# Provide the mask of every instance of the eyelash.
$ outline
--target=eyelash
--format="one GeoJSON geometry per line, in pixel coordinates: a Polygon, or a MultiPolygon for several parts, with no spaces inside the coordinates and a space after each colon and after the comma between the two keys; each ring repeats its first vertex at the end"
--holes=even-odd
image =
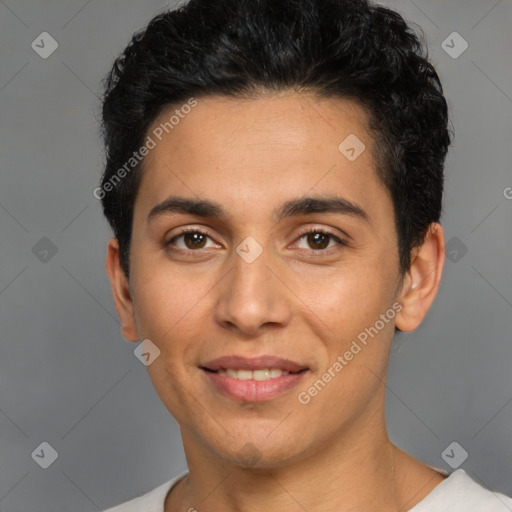
{"type": "MultiPolygon", "coordinates": [[[[198,234],[211,238],[207,232],[197,228],[186,228],[163,244],[163,245],[171,250],[169,251],[188,255],[195,256],[201,253],[201,249],[192,250],[190,249],[172,248],[171,246],[174,241],[184,235],[189,233],[198,234]]],[[[338,243],[339,246],[344,247],[348,246],[348,243],[341,239],[333,233],[327,230],[312,227],[302,232],[297,239],[299,240],[311,233],[317,233],[326,235],[338,243]]],[[[314,254],[322,253],[331,254],[331,249],[342,250],[339,248],[331,247],[327,249],[321,249],[313,250],[315,249],[306,250],[310,253],[316,253],[314,254]]]]}

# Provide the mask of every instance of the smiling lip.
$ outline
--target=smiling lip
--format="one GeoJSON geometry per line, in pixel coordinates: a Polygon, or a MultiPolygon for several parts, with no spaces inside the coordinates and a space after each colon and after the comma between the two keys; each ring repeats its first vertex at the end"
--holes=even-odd
{"type": "Polygon", "coordinates": [[[223,395],[235,400],[250,402],[259,402],[273,399],[285,393],[298,384],[309,372],[309,368],[289,360],[270,356],[262,356],[254,358],[248,358],[240,356],[226,356],[208,362],[201,368],[208,381],[223,395]],[[252,379],[242,380],[225,375],[221,375],[216,371],[225,369],[246,370],[280,369],[291,373],[261,381],[252,379]]]}
{"type": "Polygon", "coordinates": [[[266,355],[253,358],[249,358],[235,355],[231,355],[218,358],[208,362],[201,366],[209,370],[217,371],[220,369],[234,369],[253,370],[274,368],[296,373],[309,368],[305,366],[290,360],[266,355]]]}

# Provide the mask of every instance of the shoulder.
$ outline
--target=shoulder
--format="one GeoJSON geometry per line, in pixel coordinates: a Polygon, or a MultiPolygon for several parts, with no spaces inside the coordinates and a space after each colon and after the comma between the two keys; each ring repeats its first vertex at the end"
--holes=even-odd
{"type": "Polygon", "coordinates": [[[474,480],[462,469],[458,469],[451,474],[443,481],[428,495],[408,512],[512,512],[512,498],[508,497],[501,493],[495,492],[485,488],[474,480]]]}
{"type": "Polygon", "coordinates": [[[155,488],[145,494],[106,510],[103,512],[139,512],[142,510],[145,512],[164,512],[164,505],[165,499],[170,489],[180,480],[188,474],[188,470],[155,488]]]}

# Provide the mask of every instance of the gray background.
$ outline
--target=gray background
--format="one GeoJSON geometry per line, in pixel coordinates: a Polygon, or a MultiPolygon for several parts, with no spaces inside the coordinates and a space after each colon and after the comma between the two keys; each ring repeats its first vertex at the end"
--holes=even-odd
{"type": "MultiPolygon", "coordinates": [[[[99,181],[103,159],[97,127],[99,82],[134,32],[168,4],[160,1],[37,0],[0,0],[0,92],[1,126],[0,263],[0,508],[2,512],[59,511],[89,512],[111,506],[154,488],[187,468],[177,424],[158,399],[143,365],[132,354],[137,345],[123,340],[104,267],[106,244],[111,234],[92,191],[99,181]],[[42,59],[30,46],[41,32],[48,31],[60,45],[48,59],[42,59]],[[59,453],[56,462],[43,470],[30,455],[44,441],[59,453]]],[[[391,361],[387,410],[390,436],[400,447],[430,464],[450,469],[441,454],[455,440],[469,453],[461,467],[483,484],[512,496],[512,340],[512,227],[512,188],[512,143],[511,0],[399,0],[384,2],[424,29],[432,59],[443,81],[456,135],[446,166],[446,191],[443,223],[450,252],[437,300],[421,327],[414,333],[397,336],[391,361]],[[452,59],[440,45],[455,30],[470,44],[464,54],[452,59]]],[[[463,452],[457,446],[451,459],[459,459],[463,452]]]]}

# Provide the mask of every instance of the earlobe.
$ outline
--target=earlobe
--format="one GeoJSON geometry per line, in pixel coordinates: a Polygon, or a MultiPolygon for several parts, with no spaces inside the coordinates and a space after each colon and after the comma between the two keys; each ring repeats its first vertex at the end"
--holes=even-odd
{"type": "Polygon", "coordinates": [[[443,229],[439,223],[432,223],[429,227],[423,244],[412,252],[411,265],[403,284],[399,300],[402,305],[402,309],[396,316],[396,327],[405,332],[413,331],[421,324],[432,304],[439,288],[445,257],[445,245],[443,229]]]}
{"type": "Polygon", "coordinates": [[[106,261],[106,271],[110,281],[114,303],[121,322],[121,332],[123,337],[129,341],[138,341],[139,338],[135,321],[134,312],[133,301],[129,287],[128,281],[123,271],[120,262],[119,246],[117,238],[111,238],[108,243],[106,261]]]}

